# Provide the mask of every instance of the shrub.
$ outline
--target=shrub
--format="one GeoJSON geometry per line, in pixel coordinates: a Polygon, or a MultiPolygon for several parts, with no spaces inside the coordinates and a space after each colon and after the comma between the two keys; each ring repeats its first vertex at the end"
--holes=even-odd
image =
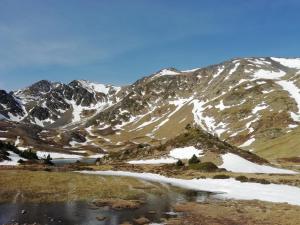
{"type": "Polygon", "coordinates": [[[188,163],[191,164],[196,164],[200,162],[200,160],[196,157],[195,153],[189,160],[188,163]]]}
{"type": "Polygon", "coordinates": [[[26,159],[33,160],[38,160],[38,157],[35,151],[32,151],[30,148],[29,150],[21,151],[19,151],[19,156],[26,159]]]}
{"type": "Polygon", "coordinates": [[[229,179],[230,177],[230,176],[223,174],[220,174],[216,175],[212,178],[215,179],[229,179]]]}
{"type": "Polygon", "coordinates": [[[184,166],[184,163],[180,160],[178,160],[175,165],[178,167],[180,167],[184,166]]]}
{"type": "Polygon", "coordinates": [[[47,156],[47,157],[42,159],[44,163],[44,164],[49,165],[53,165],[53,162],[51,161],[52,159],[49,153],[47,156]]]}
{"type": "Polygon", "coordinates": [[[212,172],[218,170],[218,168],[214,163],[210,162],[202,162],[204,163],[193,164],[189,165],[190,168],[196,170],[198,170],[206,172],[212,172]]]}
{"type": "Polygon", "coordinates": [[[256,178],[251,178],[250,177],[249,182],[258,183],[265,184],[269,184],[272,183],[264,179],[256,178]]]}
{"type": "Polygon", "coordinates": [[[188,123],[185,128],[187,130],[191,129],[192,127],[190,123],[188,123]]]}
{"type": "Polygon", "coordinates": [[[248,178],[245,176],[239,176],[235,178],[237,181],[244,182],[248,182],[248,178]]]}
{"type": "Polygon", "coordinates": [[[19,158],[18,163],[22,164],[26,162],[25,161],[21,159],[20,160],[19,158]]]}

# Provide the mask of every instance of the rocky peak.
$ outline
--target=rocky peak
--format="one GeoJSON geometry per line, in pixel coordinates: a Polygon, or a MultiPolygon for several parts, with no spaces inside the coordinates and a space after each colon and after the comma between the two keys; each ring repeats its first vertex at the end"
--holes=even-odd
{"type": "Polygon", "coordinates": [[[1,114],[8,118],[9,118],[11,114],[12,119],[14,116],[17,121],[17,117],[20,117],[24,115],[24,112],[21,105],[20,104],[17,99],[15,99],[13,95],[10,93],[8,93],[4,90],[0,90],[0,114],[1,114]]]}
{"type": "Polygon", "coordinates": [[[33,95],[38,95],[40,93],[48,93],[52,88],[52,83],[50,81],[44,80],[40,80],[42,81],[39,81],[35,83],[28,88],[26,89],[33,95]]]}

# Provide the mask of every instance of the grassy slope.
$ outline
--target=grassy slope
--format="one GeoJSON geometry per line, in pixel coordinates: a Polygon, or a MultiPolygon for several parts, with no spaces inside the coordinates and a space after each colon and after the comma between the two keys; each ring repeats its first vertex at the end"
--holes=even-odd
{"type": "Polygon", "coordinates": [[[275,160],[276,158],[291,157],[300,157],[300,128],[297,128],[297,129],[280,137],[275,139],[271,139],[268,141],[258,143],[254,146],[256,150],[257,149],[255,153],[263,157],[271,160],[275,160]]]}

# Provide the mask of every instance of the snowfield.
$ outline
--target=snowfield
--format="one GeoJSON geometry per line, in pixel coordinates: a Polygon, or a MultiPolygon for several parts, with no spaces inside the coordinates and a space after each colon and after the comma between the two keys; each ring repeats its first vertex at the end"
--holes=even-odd
{"type": "Polygon", "coordinates": [[[271,57],[271,59],[279,63],[284,66],[296,69],[300,69],[300,58],[281,58],[271,57]]]}
{"type": "Polygon", "coordinates": [[[228,179],[190,179],[192,180],[183,179],[171,178],[156,174],[148,173],[140,173],[120,171],[79,171],[79,173],[88,174],[100,175],[117,176],[123,176],[132,177],[149,181],[165,183],[182,188],[193,190],[214,192],[218,194],[214,195],[219,198],[226,199],[251,200],[257,200],[273,202],[280,203],[288,203],[294,205],[300,205],[300,188],[287,185],[272,184],[246,183],[248,182],[243,183],[235,180],[234,178],[228,179]]]}
{"type": "Polygon", "coordinates": [[[193,155],[197,155],[195,156],[200,157],[203,152],[203,151],[198,149],[193,146],[189,146],[189,147],[176,148],[170,151],[169,155],[174,158],[179,159],[190,159],[193,155]]]}
{"type": "Polygon", "coordinates": [[[48,156],[49,153],[51,155],[49,156],[53,159],[79,159],[83,157],[84,156],[72,154],[65,154],[63,153],[51,152],[38,151],[36,152],[38,157],[40,158],[44,158],[48,156]]]}
{"type": "Polygon", "coordinates": [[[195,156],[200,157],[203,151],[195,148],[194,146],[190,146],[188,147],[176,148],[170,151],[169,156],[171,157],[167,157],[156,159],[136,160],[128,161],[129,164],[170,164],[175,163],[180,159],[190,159],[193,155],[197,155],[195,156]]]}
{"type": "Polygon", "coordinates": [[[218,168],[223,168],[227,170],[232,172],[245,173],[260,173],[279,174],[297,174],[297,172],[289,170],[272,167],[271,166],[261,165],[251,162],[239,156],[232,153],[229,153],[222,155],[223,164],[218,168]]]}

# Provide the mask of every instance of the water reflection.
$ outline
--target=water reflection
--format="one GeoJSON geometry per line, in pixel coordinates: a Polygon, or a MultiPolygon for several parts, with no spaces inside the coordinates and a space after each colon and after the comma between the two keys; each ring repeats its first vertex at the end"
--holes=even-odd
{"type": "Polygon", "coordinates": [[[0,224],[8,224],[13,222],[24,223],[34,223],[54,225],[58,225],[62,224],[67,225],[73,225],[77,224],[88,225],[96,224],[109,225],[116,225],[128,221],[132,221],[142,216],[144,216],[151,220],[151,222],[161,222],[161,218],[167,218],[174,215],[174,213],[167,213],[173,211],[172,206],[173,205],[179,202],[192,201],[205,201],[211,194],[207,192],[200,192],[184,190],[180,190],[170,187],[167,193],[162,195],[147,194],[146,202],[141,208],[129,210],[112,210],[107,207],[98,208],[92,207],[91,203],[83,202],[53,203],[44,203],[40,204],[26,203],[16,203],[0,204],[0,224]],[[98,221],[96,217],[105,217],[105,221],[98,221]],[[22,210],[26,210],[26,213],[22,214],[22,210]]]}

